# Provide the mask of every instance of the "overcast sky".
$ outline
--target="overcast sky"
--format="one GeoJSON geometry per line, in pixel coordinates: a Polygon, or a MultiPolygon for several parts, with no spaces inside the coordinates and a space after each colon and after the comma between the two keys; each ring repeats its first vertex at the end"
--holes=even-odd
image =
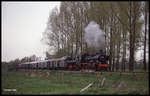
{"type": "Polygon", "coordinates": [[[51,11],[55,6],[59,7],[60,6],[60,2],[2,2],[2,44],[2,61],[8,61],[13,60],[17,58],[21,59],[22,58],[26,56],[30,56],[34,54],[37,56],[45,57],[45,53],[43,53],[47,50],[47,46],[40,41],[42,38],[42,33],[45,30],[49,15],[51,11]]]}

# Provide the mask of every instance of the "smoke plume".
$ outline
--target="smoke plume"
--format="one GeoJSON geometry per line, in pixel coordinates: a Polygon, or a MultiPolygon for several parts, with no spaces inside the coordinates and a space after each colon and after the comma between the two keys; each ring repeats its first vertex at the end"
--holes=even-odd
{"type": "Polygon", "coordinates": [[[97,22],[91,21],[84,30],[85,31],[85,35],[84,38],[88,45],[88,47],[93,47],[97,49],[101,49],[104,45],[105,40],[104,42],[105,39],[104,38],[104,33],[100,28],[99,24],[95,23],[97,22]]]}

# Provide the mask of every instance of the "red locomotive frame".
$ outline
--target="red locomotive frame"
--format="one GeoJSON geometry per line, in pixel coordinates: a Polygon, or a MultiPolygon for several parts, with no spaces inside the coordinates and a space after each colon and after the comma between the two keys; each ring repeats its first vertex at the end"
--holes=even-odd
{"type": "MultiPolygon", "coordinates": [[[[67,66],[67,69],[72,70],[78,70],[91,69],[96,69],[94,65],[93,67],[93,63],[81,63],[78,65],[71,64],[67,66]]],[[[109,64],[98,64],[97,67],[97,71],[100,71],[104,69],[107,70],[109,68],[109,64]]]]}

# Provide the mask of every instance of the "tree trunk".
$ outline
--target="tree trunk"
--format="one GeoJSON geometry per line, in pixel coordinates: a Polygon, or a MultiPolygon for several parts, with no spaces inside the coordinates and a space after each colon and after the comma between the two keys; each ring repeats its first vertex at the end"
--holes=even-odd
{"type": "Polygon", "coordinates": [[[144,66],[143,68],[146,72],[146,42],[147,40],[146,41],[147,37],[146,39],[147,33],[147,12],[146,8],[147,10],[146,6],[147,7],[145,2],[145,32],[144,45],[144,58],[143,62],[144,66]]]}
{"type": "Polygon", "coordinates": [[[126,52],[126,36],[124,35],[126,35],[124,31],[123,33],[123,40],[124,38],[123,43],[123,49],[122,62],[122,71],[125,71],[125,64],[126,52]]]}
{"type": "Polygon", "coordinates": [[[130,51],[129,64],[129,71],[133,71],[134,57],[134,47],[133,36],[132,23],[132,19],[131,21],[132,17],[132,16],[131,12],[132,14],[131,8],[132,10],[131,6],[132,8],[131,4],[132,5],[130,1],[129,5],[130,3],[130,12],[129,25],[130,33],[129,31],[130,36],[129,34],[130,38],[130,42],[129,40],[130,46],[130,51]]]}
{"type": "Polygon", "coordinates": [[[110,30],[110,60],[109,58],[110,67],[109,68],[111,69],[109,69],[111,72],[112,62],[112,50],[113,52],[112,47],[112,27],[110,30]]]}
{"type": "Polygon", "coordinates": [[[119,33],[120,29],[119,31],[120,27],[117,31],[118,38],[117,39],[117,43],[116,41],[117,45],[117,60],[116,65],[117,63],[116,67],[116,71],[118,71],[120,67],[119,65],[120,53],[120,31],[119,33]]]}

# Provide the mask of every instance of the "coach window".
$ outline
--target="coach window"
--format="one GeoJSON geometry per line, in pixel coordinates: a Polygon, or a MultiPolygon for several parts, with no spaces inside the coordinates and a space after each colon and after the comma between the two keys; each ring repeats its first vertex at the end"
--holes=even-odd
{"type": "Polygon", "coordinates": [[[51,67],[51,63],[52,62],[48,61],[49,65],[49,67],[51,67]]]}
{"type": "Polygon", "coordinates": [[[50,62],[50,67],[52,67],[52,62],[50,60],[49,64],[50,62]]]}
{"type": "Polygon", "coordinates": [[[63,61],[60,61],[59,64],[60,67],[62,67],[62,63],[61,62],[63,61]]]}
{"type": "Polygon", "coordinates": [[[57,61],[55,61],[55,67],[57,67],[57,61]]]}
{"type": "Polygon", "coordinates": [[[50,64],[52,68],[52,61],[50,61],[50,64]]]}
{"type": "Polygon", "coordinates": [[[44,61],[43,63],[43,68],[45,68],[45,64],[46,65],[44,61]]]}
{"type": "Polygon", "coordinates": [[[28,69],[29,68],[30,68],[29,64],[26,64],[28,69]]]}
{"type": "Polygon", "coordinates": [[[54,67],[54,61],[52,61],[52,67],[54,67]]]}
{"type": "Polygon", "coordinates": [[[38,63],[36,63],[36,68],[38,68],[38,63]]]}
{"type": "Polygon", "coordinates": [[[51,67],[51,63],[52,62],[48,61],[49,65],[49,69],[51,67]]]}
{"type": "Polygon", "coordinates": [[[56,66],[55,63],[55,61],[53,61],[54,67],[56,66]]]}
{"type": "Polygon", "coordinates": [[[57,67],[60,67],[59,62],[58,60],[57,63],[57,67]]]}
{"type": "Polygon", "coordinates": [[[45,68],[47,68],[47,64],[48,65],[46,61],[45,63],[45,68]]]}
{"type": "Polygon", "coordinates": [[[47,64],[48,69],[50,65],[48,61],[47,64]]]}
{"type": "Polygon", "coordinates": [[[44,68],[46,68],[46,62],[42,62],[44,63],[44,68]]]}
{"type": "Polygon", "coordinates": [[[43,68],[45,68],[45,62],[42,62],[43,68]]]}
{"type": "Polygon", "coordinates": [[[64,66],[64,61],[61,62],[62,66],[63,68],[64,66]]]}
{"type": "Polygon", "coordinates": [[[57,67],[59,67],[59,61],[57,61],[57,67]]]}
{"type": "Polygon", "coordinates": [[[39,64],[39,68],[41,68],[41,63],[42,65],[41,61],[39,64]]]}
{"type": "Polygon", "coordinates": [[[53,67],[55,67],[55,61],[53,61],[53,67]]]}
{"type": "Polygon", "coordinates": [[[63,63],[62,62],[64,61],[60,61],[60,66],[63,67],[63,63]]]}
{"type": "Polygon", "coordinates": [[[26,67],[25,63],[24,65],[23,65],[25,69],[26,67]]]}

